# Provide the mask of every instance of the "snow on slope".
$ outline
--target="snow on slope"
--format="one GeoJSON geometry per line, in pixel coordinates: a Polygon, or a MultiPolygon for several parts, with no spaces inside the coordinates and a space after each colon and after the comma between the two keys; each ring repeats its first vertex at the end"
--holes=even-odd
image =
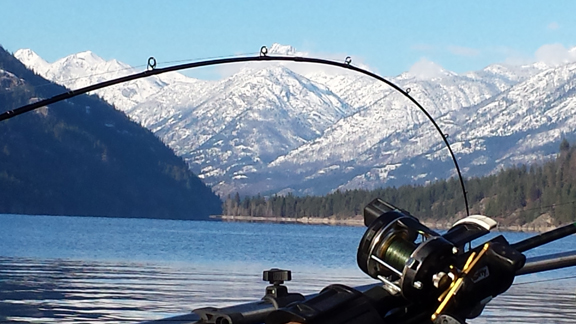
{"type": "MultiPolygon", "coordinates": [[[[422,111],[406,98],[396,92],[387,91],[383,99],[367,101],[367,107],[339,121],[326,131],[322,137],[299,147],[288,154],[278,158],[270,164],[271,169],[290,170],[308,179],[297,179],[301,182],[311,179],[318,181],[342,172],[339,176],[344,186],[348,180],[355,183],[359,181],[357,177],[367,177],[374,183],[381,185],[388,180],[391,167],[400,165],[403,161],[424,154],[432,147],[442,147],[441,143],[442,139],[422,111]],[[416,136],[418,128],[424,128],[428,136],[413,139],[408,136],[416,136]],[[329,173],[324,168],[331,165],[340,165],[340,168],[332,168],[329,173]]],[[[459,76],[453,73],[445,73],[443,76],[427,80],[418,79],[407,74],[402,75],[392,81],[406,89],[410,88],[410,92],[431,116],[441,116],[468,106],[476,105],[499,93],[501,84],[505,82],[508,86],[514,82],[504,77],[490,79],[497,81],[484,80],[478,81],[469,76],[459,76]]],[[[453,123],[448,119],[443,119],[444,124],[453,123]]]]}
{"type": "MultiPolygon", "coordinates": [[[[182,116],[152,128],[159,135],[182,156],[188,160],[195,171],[209,183],[220,182],[223,177],[237,179],[245,177],[246,172],[259,169],[277,156],[285,153],[321,135],[325,129],[347,114],[347,105],[327,89],[308,80],[283,67],[273,67],[259,70],[246,69],[228,78],[211,85],[211,91],[194,99],[177,111],[184,112],[182,116]]],[[[137,110],[149,104],[145,103],[133,109],[137,110]]]]}
{"type": "MultiPolygon", "coordinates": [[[[27,66],[47,79],[65,86],[70,89],[76,89],[97,83],[140,72],[128,65],[114,59],[107,61],[89,51],[77,53],[58,60],[53,63],[48,63],[30,49],[22,49],[15,52],[14,56],[27,66]]],[[[178,73],[173,72],[158,76],[154,76],[132,81],[95,91],[95,93],[108,102],[115,105],[119,109],[124,111],[145,100],[165,86],[177,82],[197,82],[178,73]]]]}
{"type": "MultiPolygon", "coordinates": [[[[385,185],[429,181],[454,175],[454,170],[441,138],[425,116],[415,105],[383,83],[349,71],[337,74],[334,69],[296,69],[294,64],[248,65],[235,74],[219,81],[201,81],[174,74],[164,77],[143,79],[104,90],[99,94],[155,133],[189,163],[192,169],[222,195],[238,191],[243,194],[288,192],[322,194],[336,189],[369,188],[385,185]]],[[[416,69],[389,79],[404,89],[410,89],[410,93],[436,120],[449,139],[466,175],[475,175],[493,172],[501,166],[547,157],[558,149],[554,145],[562,136],[571,137],[576,126],[574,84],[575,67],[571,64],[556,66],[538,63],[526,66],[492,65],[482,70],[459,75],[433,65],[425,75],[419,75],[416,69]]],[[[131,67],[114,60],[106,61],[89,52],[79,53],[52,63],[46,62],[29,50],[16,52],[18,58],[44,76],[73,88],[132,73],[131,67]]],[[[309,56],[289,46],[274,44],[268,52],[277,55],[309,56]]]]}

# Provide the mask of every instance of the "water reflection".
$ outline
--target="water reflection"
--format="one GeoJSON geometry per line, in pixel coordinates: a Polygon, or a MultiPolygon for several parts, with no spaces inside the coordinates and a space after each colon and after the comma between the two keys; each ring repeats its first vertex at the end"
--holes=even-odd
{"type": "MultiPolygon", "coordinates": [[[[92,262],[68,260],[0,257],[0,322],[23,323],[128,323],[160,318],[189,312],[194,308],[208,306],[224,306],[236,303],[253,301],[262,297],[265,285],[261,280],[261,269],[252,269],[248,266],[231,265],[223,268],[217,268],[184,264],[170,264],[111,262],[92,262]]],[[[505,295],[500,296],[489,305],[481,317],[470,323],[576,323],[575,280],[551,281],[533,284],[514,285],[505,295]]],[[[327,285],[336,282],[354,286],[374,282],[358,271],[339,270],[329,271],[322,269],[321,276],[314,268],[293,269],[293,281],[289,283],[290,290],[306,294],[316,292],[327,285]]]]}
{"type": "Polygon", "coordinates": [[[484,323],[576,323],[576,285],[574,280],[568,281],[562,281],[522,285],[513,285],[508,292],[496,298],[487,308],[483,313],[481,317],[470,322],[475,324],[484,323]]]}

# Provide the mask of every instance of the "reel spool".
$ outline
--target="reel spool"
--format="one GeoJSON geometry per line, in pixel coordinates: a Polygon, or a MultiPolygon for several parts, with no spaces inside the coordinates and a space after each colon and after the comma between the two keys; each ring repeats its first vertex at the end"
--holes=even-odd
{"type": "Polygon", "coordinates": [[[420,223],[417,218],[379,199],[375,199],[364,209],[364,218],[368,228],[361,240],[358,250],[357,261],[360,268],[370,276],[383,282],[385,287],[393,294],[401,293],[404,298],[413,301],[421,301],[435,296],[452,281],[445,273],[449,273],[448,265],[454,264],[454,256],[458,251],[457,247],[440,235],[420,223]]]}

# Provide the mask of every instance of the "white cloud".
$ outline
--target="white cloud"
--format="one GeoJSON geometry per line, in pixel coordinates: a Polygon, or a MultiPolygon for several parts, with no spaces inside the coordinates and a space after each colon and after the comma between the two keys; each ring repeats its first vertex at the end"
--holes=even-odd
{"type": "Polygon", "coordinates": [[[560,28],[560,26],[557,22],[554,22],[550,23],[547,27],[548,30],[556,30],[560,28]]]}
{"type": "Polygon", "coordinates": [[[476,49],[472,48],[459,46],[452,45],[447,47],[448,51],[453,54],[456,55],[460,56],[471,57],[478,56],[480,53],[480,51],[476,49]]]}
{"type": "Polygon", "coordinates": [[[549,66],[557,66],[568,63],[576,61],[576,51],[567,49],[561,44],[555,43],[557,44],[547,44],[540,47],[535,53],[535,57],[538,62],[542,62],[549,66]]]}
{"type": "Polygon", "coordinates": [[[411,75],[419,79],[427,80],[441,77],[446,75],[447,73],[441,66],[425,58],[422,58],[412,66],[408,72],[411,75]]]}

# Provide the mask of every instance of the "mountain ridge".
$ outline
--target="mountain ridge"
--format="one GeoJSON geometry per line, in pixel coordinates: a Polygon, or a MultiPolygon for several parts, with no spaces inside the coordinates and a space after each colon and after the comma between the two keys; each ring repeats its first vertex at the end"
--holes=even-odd
{"type": "MultiPolygon", "coordinates": [[[[377,186],[423,183],[454,176],[454,170],[440,136],[428,123],[427,117],[401,96],[382,83],[357,74],[334,74],[333,70],[303,70],[300,74],[291,70],[292,65],[267,65],[246,65],[237,72],[221,80],[206,81],[183,78],[178,81],[169,81],[155,93],[142,95],[142,101],[127,109],[116,105],[134,119],[150,129],[189,163],[190,167],[222,196],[235,192],[246,194],[268,194],[293,192],[297,194],[323,194],[337,189],[370,188],[377,186]],[[288,111],[302,114],[306,118],[288,117],[288,111]]],[[[480,70],[459,75],[444,69],[420,79],[413,71],[388,79],[404,89],[411,89],[410,93],[436,120],[449,139],[465,175],[470,176],[495,172],[501,167],[552,155],[558,141],[563,137],[571,138],[575,126],[568,116],[574,111],[572,83],[565,83],[566,90],[556,99],[543,93],[538,94],[550,102],[560,100],[554,107],[555,118],[550,117],[549,130],[534,127],[535,123],[513,124],[520,122],[497,113],[498,106],[518,99],[502,95],[518,93],[528,97],[527,90],[539,83],[539,73],[552,75],[548,82],[560,82],[562,73],[567,78],[576,72],[562,69],[571,64],[550,67],[542,63],[520,66],[495,64],[480,70]],[[518,142],[522,150],[517,154],[513,151],[518,142]],[[497,124],[501,130],[490,129],[497,124]]],[[[308,56],[288,46],[271,46],[284,55],[308,56]]],[[[538,88],[543,91],[557,91],[551,84],[538,88]]],[[[531,110],[534,119],[547,112],[531,110]]],[[[523,110],[521,104],[506,107],[523,110]]],[[[534,98],[530,102],[534,104],[543,102],[534,98]]]]}

